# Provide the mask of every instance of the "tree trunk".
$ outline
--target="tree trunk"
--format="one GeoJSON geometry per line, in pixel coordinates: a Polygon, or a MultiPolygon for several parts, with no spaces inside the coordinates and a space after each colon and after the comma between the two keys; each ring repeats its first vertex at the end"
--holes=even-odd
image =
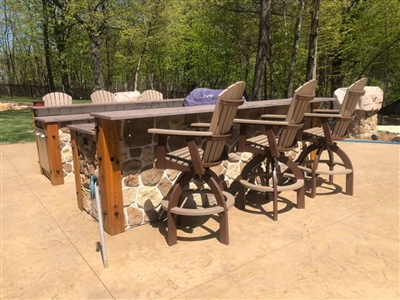
{"type": "Polygon", "coordinates": [[[68,94],[71,94],[71,90],[69,74],[66,56],[65,52],[63,52],[62,54],[61,52],[60,63],[60,71],[62,83],[63,91],[68,94]]]}
{"type": "Polygon", "coordinates": [[[135,71],[134,78],[134,90],[137,90],[138,88],[138,81],[140,69],[141,63],[142,60],[146,51],[147,41],[147,36],[146,38],[142,47],[142,48],[138,61],[135,71]]]}
{"type": "Polygon", "coordinates": [[[2,44],[1,48],[2,47],[4,47],[5,61],[6,66],[5,75],[7,86],[8,94],[11,98],[13,95],[12,90],[10,86],[13,84],[13,77],[12,75],[14,70],[13,67],[12,58],[13,56],[11,51],[12,47],[10,44],[12,36],[14,36],[12,33],[12,26],[10,26],[9,22],[9,18],[7,14],[7,6],[5,2],[4,4],[4,10],[3,8],[4,16],[1,17],[3,17],[5,22],[4,25],[4,29],[3,27],[4,34],[2,44]]]}
{"type": "Polygon", "coordinates": [[[319,22],[319,16],[320,0],[313,0],[313,7],[312,14],[311,27],[309,39],[309,44],[307,64],[306,81],[317,78],[316,77],[316,73],[317,51],[318,30],[319,22]]]}
{"type": "Polygon", "coordinates": [[[142,60],[146,52],[148,40],[150,36],[151,32],[151,24],[148,24],[147,27],[146,35],[141,51],[138,61],[135,71],[134,82],[134,90],[137,90],[138,86],[138,81],[141,63],[142,60]]]}
{"type": "MultiPolygon", "coordinates": [[[[342,71],[342,62],[343,64],[342,52],[346,45],[345,46],[346,41],[344,40],[340,42],[336,50],[336,53],[333,57],[332,62],[331,81],[330,79],[331,88],[332,92],[338,88],[343,87],[343,82],[345,77],[344,74],[345,72],[342,71]]],[[[352,10],[356,8],[359,3],[359,0],[353,0],[348,3],[347,7],[345,7],[343,12],[340,18],[341,18],[340,23],[342,24],[342,28],[346,28],[346,29],[340,29],[340,34],[346,35],[348,25],[349,27],[351,22],[353,15],[352,10]]]]}
{"type": "Polygon", "coordinates": [[[44,0],[42,0],[43,12],[43,28],[44,48],[44,52],[46,64],[47,74],[48,79],[47,80],[49,87],[49,91],[53,92],[54,91],[55,91],[54,79],[52,71],[51,58],[51,54],[49,42],[49,24],[48,1],[44,0]]]}
{"type": "Polygon", "coordinates": [[[58,54],[59,66],[59,73],[61,78],[62,88],[64,93],[71,94],[71,90],[69,76],[68,66],[66,56],[66,46],[69,30],[70,32],[70,27],[66,26],[64,17],[61,15],[57,26],[55,26],[54,32],[55,36],[56,46],[58,54]]]}
{"type": "Polygon", "coordinates": [[[302,19],[302,14],[304,9],[305,1],[306,0],[299,0],[299,11],[296,20],[296,21],[293,46],[292,51],[291,64],[290,64],[288,81],[287,90],[287,98],[291,98],[293,94],[294,78],[296,69],[296,65],[298,56],[298,52],[300,43],[300,38],[302,19]]]}
{"type": "MultiPolygon", "coordinates": [[[[57,0],[53,0],[53,4],[61,10],[60,14],[53,11],[54,15],[53,17],[55,22],[54,31],[54,35],[57,51],[59,63],[59,73],[61,78],[62,88],[63,92],[71,95],[71,88],[69,72],[67,60],[66,50],[66,46],[70,31],[73,25],[68,22],[65,17],[66,15],[65,3],[61,1],[57,0]]],[[[47,1],[43,0],[41,1],[47,1]]]]}
{"type": "Polygon", "coordinates": [[[105,73],[106,75],[105,80],[105,84],[106,90],[112,91],[113,89],[113,71],[112,73],[114,61],[113,60],[113,53],[115,53],[117,49],[115,48],[116,42],[109,36],[111,35],[106,34],[105,38],[106,62],[106,68],[105,73]]]}
{"type": "Polygon", "coordinates": [[[267,4],[267,16],[266,20],[267,42],[267,60],[269,68],[269,96],[268,94],[269,99],[274,99],[275,97],[275,75],[273,61],[273,48],[274,50],[272,38],[271,23],[271,21],[272,1],[268,1],[267,4]]]}
{"type": "Polygon", "coordinates": [[[262,90],[266,69],[266,56],[268,41],[268,34],[267,19],[270,14],[269,10],[271,9],[271,0],[261,0],[260,20],[259,27],[258,47],[257,51],[255,71],[253,91],[253,100],[257,101],[262,99],[262,90]]]}
{"type": "Polygon", "coordinates": [[[104,89],[104,83],[102,71],[101,54],[100,50],[101,48],[101,40],[100,33],[95,30],[88,29],[88,33],[91,53],[91,59],[93,70],[94,86],[94,90],[99,90],[104,89]]]}

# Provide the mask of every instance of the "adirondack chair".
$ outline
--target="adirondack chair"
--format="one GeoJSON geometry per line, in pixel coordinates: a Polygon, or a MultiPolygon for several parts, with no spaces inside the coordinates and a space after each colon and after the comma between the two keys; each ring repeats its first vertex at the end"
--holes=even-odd
{"type": "Polygon", "coordinates": [[[221,243],[228,245],[229,241],[228,216],[228,209],[234,205],[234,199],[232,195],[222,190],[223,186],[218,177],[210,168],[219,165],[223,160],[222,155],[227,141],[231,136],[230,132],[232,125],[238,107],[244,103],[242,97],[245,87],[245,82],[237,82],[226,89],[219,95],[211,121],[211,123],[198,123],[192,124],[195,128],[206,126],[207,130],[203,131],[173,130],[152,128],[147,132],[158,135],[158,145],[156,149],[156,167],[162,169],[174,169],[182,172],[181,173],[171,190],[169,198],[162,201],[162,206],[167,213],[168,243],[171,246],[177,243],[177,215],[194,217],[218,214],[219,226],[219,239],[221,243]],[[190,208],[186,207],[184,201],[185,195],[184,190],[192,179],[200,179],[210,187],[211,196],[214,196],[216,201],[215,205],[210,205],[206,202],[202,207],[190,208]],[[177,136],[178,135],[188,138],[187,147],[171,152],[167,153],[167,136],[177,136]],[[203,139],[204,143],[201,149],[194,140],[199,137],[203,139]]]}
{"type": "Polygon", "coordinates": [[[142,100],[145,101],[163,100],[163,95],[162,93],[155,90],[146,90],[141,94],[142,96],[142,100]]]}
{"type": "Polygon", "coordinates": [[[70,95],[60,92],[51,92],[53,93],[49,93],[42,97],[45,106],[53,106],[64,105],[68,105],[72,104],[72,98],[70,95]]]}
{"type": "Polygon", "coordinates": [[[98,90],[94,92],[93,92],[90,96],[92,103],[111,103],[116,102],[116,99],[115,94],[105,90],[98,90]]]}
{"type": "Polygon", "coordinates": [[[367,78],[362,78],[351,85],[347,90],[340,110],[325,110],[319,109],[315,110],[311,113],[306,113],[306,117],[311,117],[320,119],[321,126],[308,129],[303,131],[303,141],[312,143],[304,149],[296,162],[303,171],[307,174],[311,174],[311,198],[314,198],[316,194],[317,176],[322,175],[329,175],[329,183],[333,185],[333,179],[334,175],[346,175],[346,195],[353,195],[354,169],[350,159],[344,151],[337,145],[336,141],[342,140],[346,137],[348,126],[355,116],[355,109],[357,104],[360,100],[361,96],[365,94],[364,88],[367,82],[367,78]],[[316,153],[315,157],[312,161],[308,160],[309,154],[313,152],[316,153]],[[335,120],[331,130],[330,123],[331,119],[335,120]],[[327,153],[328,157],[322,157],[323,153],[327,153]],[[325,163],[328,167],[323,167],[325,163]]]}
{"type": "Polygon", "coordinates": [[[238,179],[240,184],[236,198],[236,206],[240,209],[245,209],[246,199],[246,193],[249,189],[264,193],[272,193],[273,197],[273,211],[272,216],[275,221],[278,219],[278,194],[285,191],[296,191],[297,195],[297,208],[304,208],[305,204],[304,197],[305,193],[304,182],[304,177],[301,171],[293,161],[289,157],[285,156],[285,152],[292,150],[297,143],[297,136],[299,131],[303,126],[303,118],[311,100],[315,97],[316,80],[311,80],[298,88],[294,94],[287,115],[262,115],[262,120],[239,119],[235,119],[234,122],[240,124],[240,129],[238,145],[238,151],[253,153],[253,157],[244,167],[238,179]],[[253,137],[247,138],[248,125],[259,125],[262,129],[262,133],[253,137]],[[291,172],[291,179],[289,184],[284,180],[279,163],[284,164],[291,172]],[[277,120],[264,120],[266,119],[279,119],[277,120]],[[272,184],[269,183],[272,178],[272,184]]]}

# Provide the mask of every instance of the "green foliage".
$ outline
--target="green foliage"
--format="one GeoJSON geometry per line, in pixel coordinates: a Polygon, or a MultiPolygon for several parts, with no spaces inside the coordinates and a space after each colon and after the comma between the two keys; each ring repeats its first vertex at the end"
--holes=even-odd
{"type": "Polygon", "coordinates": [[[343,51],[344,62],[343,69],[348,78],[355,78],[363,76],[370,78],[369,84],[381,86],[385,90],[387,98],[391,100],[398,100],[400,89],[398,83],[400,79],[399,65],[400,57],[400,6],[398,0],[372,1],[367,1],[363,0],[357,5],[352,13],[354,16],[351,23],[351,29],[347,34],[348,42],[343,51]]]}
{"type": "MultiPolygon", "coordinates": [[[[260,1],[248,0],[104,0],[100,1],[74,0],[48,1],[50,60],[56,86],[60,87],[67,77],[72,88],[94,88],[93,59],[87,32],[93,32],[101,38],[101,59],[105,88],[115,92],[133,89],[137,71],[137,86],[140,91],[151,88],[162,91],[167,98],[185,96],[193,87],[204,86],[215,88],[222,88],[238,80],[246,80],[247,91],[251,91],[254,77],[259,25],[260,1]]],[[[384,89],[388,102],[400,98],[400,8],[398,0],[369,1],[365,0],[322,0],[320,9],[317,66],[319,95],[330,96],[336,88],[350,84],[361,76],[368,76],[370,85],[377,85],[384,89]]],[[[41,0],[8,0],[0,9],[0,63],[5,67],[0,73],[1,83],[48,85],[48,76],[43,44],[44,12],[41,0]]],[[[295,22],[298,11],[298,0],[273,0],[271,23],[272,32],[275,97],[281,97],[285,95],[294,37],[295,22]]],[[[305,78],[310,26],[311,1],[306,1],[301,32],[301,40],[295,74],[294,86],[298,86],[305,78]]]]}
{"type": "MultiPolygon", "coordinates": [[[[18,103],[28,105],[33,105],[33,101],[39,101],[42,99],[40,98],[33,98],[20,97],[16,98],[0,98],[0,102],[7,103],[18,103]]],[[[74,99],[72,101],[73,104],[84,104],[91,103],[91,100],[89,99],[82,99],[78,100],[74,99]]]]}

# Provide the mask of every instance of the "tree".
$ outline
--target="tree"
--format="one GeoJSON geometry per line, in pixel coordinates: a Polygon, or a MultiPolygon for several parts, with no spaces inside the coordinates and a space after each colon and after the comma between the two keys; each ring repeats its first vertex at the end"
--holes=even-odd
{"type": "Polygon", "coordinates": [[[311,20],[311,26],[309,38],[309,43],[307,63],[306,78],[306,82],[312,79],[316,79],[317,54],[318,29],[319,23],[319,18],[320,0],[313,0],[312,3],[313,8],[311,12],[312,15],[311,20]]]}
{"type": "Polygon", "coordinates": [[[385,1],[360,1],[352,7],[351,31],[347,32],[347,44],[343,51],[343,55],[342,72],[345,76],[347,85],[353,80],[365,76],[369,78],[368,85],[378,85],[385,91],[385,100],[389,103],[398,99],[400,95],[400,89],[398,83],[400,79],[399,64],[400,54],[400,6],[398,1],[394,0],[387,0],[385,1]]]}
{"type": "Polygon", "coordinates": [[[31,86],[48,86],[69,91],[77,96],[83,96],[83,91],[103,88],[115,91],[154,88],[163,92],[165,98],[183,97],[195,87],[223,88],[238,80],[246,80],[248,93],[252,99],[279,98],[289,96],[294,86],[308,78],[318,77],[318,95],[331,96],[336,88],[348,85],[361,76],[368,76],[370,85],[377,85],[383,88],[388,101],[400,98],[400,24],[400,7],[397,0],[374,1],[358,0],[332,0],[328,1],[312,0],[199,0],[89,0],[4,0],[0,6],[0,64],[0,80],[11,88],[16,84],[31,86]]]}
{"type": "Polygon", "coordinates": [[[49,2],[45,0],[42,0],[43,14],[43,34],[44,52],[46,64],[48,79],[49,90],[52,92],[55,91],[55,87],[52,69],[51,58],[50,44],[49,31],[49,2]]]}
{"type": "Polygon", "coordinates": [[[259,28],[258,41],[255,72],[254,78],[253,95],[253,100],[257,101],[262,99],[262,89],[264,81],[266,71],[267,51],[268,43],[269,45],[270,25],[269,20],[271,16],[271,0],[261,0],[260,3],[261,5],[259,23],[259,28]]]}
{"type": "Polygon", "coordinates": [[[94,90],[104,89],[104,83],[102,66],[101,55],[101,50],[102,38],[105,32],[107,21],[107,8],[108,0],[89,1],[53,0],[54,4],[71,16],[75,18],[87,32],[89,43],[93,73],[94,90]]]}
{"type": "Polygon", "coordinates": [[[304,9],[305,4],[305,0],[298,0],[298,14],[296,19],[296,23],[294,33],[294,38],[292,50],[291,62],[289,70],[288,78],[287,91],[287,97],[291,99],[293,92],[293,83],[295,75],[296,66],[298,55],[300,43],[301,26],[302,22],[302,16],[304,9]]]}
{"type": "Polygon", "coordinates": [[[1,17],[2,38],[1,49],[5,62],[6,70],[5,74],[6,80],[9,84],[21,83],[26,84],[39,84],[43,82],[44,78],[42,53],[40,32],[36,29],[40,28],[39,17],[40,2],[33,1],[28,4],[13,0],[3,1],[1,17]]]}
{"type": "MultiPolygon", "coordinates": [[[[1,26],[2,30],[2,43],[0,43],[1,47],[2,57],[2,64],[6,68],[1,72],[2,78],[8,85],[12,84],[14,80],[13,74],[16,74],[14,60],[14,55],[12,51],[13,47],[12,48],[13,32],[13,25],[12,20],[9,15],[10,10],[8,6],[5,0],[2,7],[2,19],[1,17],[2,22],[1,26]]],[[[9,93],[12,97],[12,91],[9,90],[9,93]]]]}

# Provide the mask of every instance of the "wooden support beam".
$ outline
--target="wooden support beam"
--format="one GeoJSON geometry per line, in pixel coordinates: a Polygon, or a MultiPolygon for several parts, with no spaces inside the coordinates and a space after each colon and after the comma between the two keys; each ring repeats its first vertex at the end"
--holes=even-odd
{"type": "MultiPolygon", "coordinates": [[[[316,118],[312,118],[311,123],[311,128],[321,126],[320,120],[316,118]]],[[[310,153],[310,159],[312,162],[315,158],[317,153],[317,150],[315,150],[310,153]]],[[[312,103],[311,106],[312,110],[320,108],[320,103],[312,103]]],[[[313,164],[311,164],[311,167],[313,167],[313,164]]]]}
{"type": "Polygon", "coordinates": [[[104,223],[104,229],[108,234],[113,235],[124,232],[125,230],[125,226],[123,209],[122,186],[122,179],[120,161],[119,141],[120,131],[120,122],[116,121],[112,121],[104,119],[96,118],[95,121],[97,125],[96,131],[97,137],[97,153],[99,173],[99,183],[100,195],[102,206],[102,211],[104,223]]]}
{"type": "Polygon", "coordinates": [[[53,185],[60,185],[64,184],[64,175],[61,157],[59,136],[58,132],[59,128],[58,123],[48,123],[44,126],[47,143],[47,152],[49,161],[50,175],[50,180],[53,185]]]}
{"type": "Polygon", "coordinates": [[[78,149],[77,142],[77,137],[75,129],[70,131],[71,135],[71,143],[73,155],[73,159],[74,171],[75,180],[76,192],[78,208],[83,211],[83,203],[82,186],[80,174],[80,169],[79,164],[80,166],[78,149]]]}
{"type": "Polygon", "coordinates": [[[35,140],[37,148],[38,161],[40,174],[43,175],[43,171],[41,165],[41,159],[39,153],[40,153],[38,137],[36,133],[37,133],[37,125],[35,119],[35,110],[32,109],[31,112],[32,119],[33,123],[33,127],[35,136],[35,140]]]}

